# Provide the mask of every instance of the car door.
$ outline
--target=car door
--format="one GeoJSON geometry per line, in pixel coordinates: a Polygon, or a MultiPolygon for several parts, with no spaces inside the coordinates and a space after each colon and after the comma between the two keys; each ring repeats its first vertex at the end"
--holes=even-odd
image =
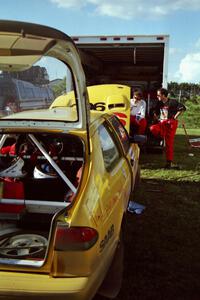
{"type": "Polygon", "coordinates": [[[127,160],[128,166],[130,168],[132,179],[132,185],[131,189],[133,190],[136,176],[138,170],[139,160],[139,156],[140,150],[137,144],[135,143],[130,143],[130,141],[128,133],[125,128],[122,124],[120,120],[115,116],[111,116],[109,119],[109,120],[114,128],[117,135],[119,139],[122,149],[123,153],[127,160]]]}
{"type": "MultiPolygon", "coordinates": [[[[114,131],[109,122],[106,121],[98,127],[98,132],[102,153],[104,164],[104,171],[101,176],[100,181],[106,183],[103,190],[101,189],[102,194],[101,201],[101,205],[103,216],[103,224],[107,230],[113,231],[115,237],[113,241],[118,240],[120,231],[121,223],[127,202],[131,191],[131,174],[129,166],[126,158],[120,146],[120,143],[117,136],[114,131]]],[[[102,242],[103,246],[104,249],[104,242],[102,242]]]]}

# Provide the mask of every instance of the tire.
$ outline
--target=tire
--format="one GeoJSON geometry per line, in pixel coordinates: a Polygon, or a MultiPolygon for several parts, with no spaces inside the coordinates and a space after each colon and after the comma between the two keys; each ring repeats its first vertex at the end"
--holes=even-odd
{"type": "Polygon", "coordinates": [[[20,259],[35,258],[35,257],[39,258],[43,258],[45,254],[47,246],[48,241],[45,235],[37,232],[18,231],[6,235],[1,237],[0,242],[0,257],[16,259],[20,259]]]}

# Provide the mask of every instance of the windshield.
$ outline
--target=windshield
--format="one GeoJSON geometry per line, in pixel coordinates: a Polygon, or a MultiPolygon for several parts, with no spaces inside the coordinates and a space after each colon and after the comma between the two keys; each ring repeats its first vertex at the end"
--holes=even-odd
{"type": "MultiPolygon", "coordinates": [[[[11,71],[4,68],[0,69],[0,118],[4,117],[9,118],[43,120],[57,120],[75,122],[78,120],[78,116],[74,92],[74,82],[72,73],[69,68],[61,61],[53,57],[45,56],[38,60],[36,56],[35,63],[31,66],[27,68],[26,60],[26,56],[23,56],[24,69],[15,67],[15,71],[11,71]]],[[[27,56],[27,61],[30,61],[30,56],[27,56]]],[[[22,65],[21,60],[18,64],[22,65]]],[[[17,61],[15,58],[15,64],[17,61]]]]}

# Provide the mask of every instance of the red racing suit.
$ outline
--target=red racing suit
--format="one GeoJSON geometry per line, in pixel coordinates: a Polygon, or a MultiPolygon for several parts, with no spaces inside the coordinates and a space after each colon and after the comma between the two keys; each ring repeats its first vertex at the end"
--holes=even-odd
{"type": "Polygon", "coordinates": [[[137,127],[137,133],[141,135],[144,135],[146,130],[147,122],[147,120],[145,118],[137,119],[137,117],[132,115],[131,114],[130,119],[131,125],[135,126],[136,129],[137,127]]]}
{"type": "Polygon", "coordinates": [[[174,118],[177,113],[177,112],[186,110],[185,106],[176,100],[174,99],[168,99],[168,101],[164,103],[161,101],[159,101],[155,111],[154,113],[160,118],[160,121],[156,124],[150,126],[150,130],[153,135],[159,138],[163,138],[165,140],[166,150],[166,160],[169,161],[173,161],[174,151],[174,139],[176,132],[176,131],[178,124],[178,120],[174,118]]]}
{"type": "Polygon", "coordinates": [[[165,120],[161,121],[158,123],[151,126],[150,129],[153,135],[160,137],[165,139],[166,153],[166,160],[169,161],[173,161],[174,151],[174,139],[176,132],[176,131],[178,124],[178,120],[172,119],[167,119],[169,120],[165,120]]]}

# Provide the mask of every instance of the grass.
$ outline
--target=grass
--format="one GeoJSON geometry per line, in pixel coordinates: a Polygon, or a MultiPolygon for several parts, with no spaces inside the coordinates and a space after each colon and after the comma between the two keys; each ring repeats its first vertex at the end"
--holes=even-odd
{"type": "Polygon", "coordinates": [[[200,108],[200,98],[197,98],[195,102],[190,100],[188,100],[185,104],[187,109],[183,116],[188,128],[200,128],[200,122],[199,118],[200,108]]]}
{"type": "MultiPolygon", "coordinates": [[[[165,170],[161,168],[165,163],[165,153],[161,154],[146,154],[148,155],[141,154],[141,158],[142,176],[143,179],[157,179],[166,181],[171,180],[175,182],[183,182],[187,181],[192,182],[200,182],[200,149],[189,148],[187,143],[187,139],[183,130],[183,129],[179,128],[175,137],[175,150],[174,161],[180,166],[180,170],[165,170]]],[[[191,130],[187,130],[188,134],[190,138],[200,137],[200,130],[195,129],[191,130]]]]}
{"type": "MultiPolygon", "coordinates": [[[[164,154],[159,154],[141,153],[141,159],[142,175],[140,187],[135,196],[135,201],[145,205],[146,209],[142,215],[135,215],[128,213],[127,217],[126,230],[124,236],[125,249],[124,270],[124,274],[122,288],[116,300],[171,300],[175,299],[186,300],[200,300],[200,149],[189,149],[186,140],[183,130],[179,128],[175,140],[175,161],[181,166],[181,170],[166,170],[162,169],[165,159],[164,154]],[[195,156],[188,156],[191,152],[195,156]]],[[[188,133],[191,137],[200,136],[200,130],[188,130],[188,133]]],[[[97,296],[96,300],[105,299],[97,296]]]]}

